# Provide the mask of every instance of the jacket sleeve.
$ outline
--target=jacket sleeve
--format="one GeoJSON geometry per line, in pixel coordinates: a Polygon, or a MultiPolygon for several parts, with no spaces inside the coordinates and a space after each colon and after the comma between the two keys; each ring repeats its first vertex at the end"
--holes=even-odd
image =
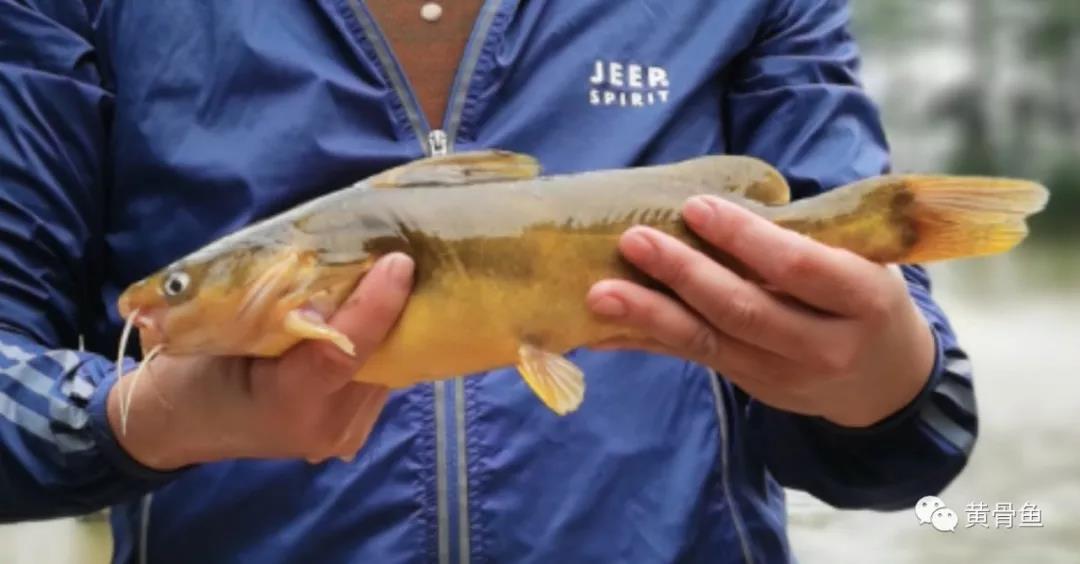
{"type": "MultiPolygon", "coordinates": [[[[726,92],[725,110],[731,135],[727,140],[730,152],[754,155],[776,165],[790,180],[795,197],[804,197],[889,170],[888,150],[878,112],[858,83],[858,51],[849,31],[849,9],[843,0],[770,0],[757,39],[738,62],[726,92]]],[[[926,387],[910,405],[874,427],[856,430],[839,427],[824,420],[780,411],[745,397],[741,398],[753,445],[761,450],[770,472],[783,486],[804,490],[837,507],[892,509],[913,505],[919,497],[940,492],[964,467],[976,439],[977,423],[971,368],[942,309],[932,299],[929,279],[922,267],[906,266],[902,268],[912,298],[930,324],[936,341],[936,362],[926,387]]]]}
{"type": "Polygon", "coordinates": [[[35,2],[19,3],[0,0],[0,522],[82,513],[134,497],[168,477],[140,466],[119,447],[105,418],[105,399],[117,376],[112,360],[77,351],[78,336],[87,323],[100,290],[100,268],[104,260],[103,217],[107,197],[103,188],[103,164],[107,147],[107,119],[112,97],[101,85],[90,35],[88,9],[79,2],[43,3],[44,9],[35,8],[35,2]]]}

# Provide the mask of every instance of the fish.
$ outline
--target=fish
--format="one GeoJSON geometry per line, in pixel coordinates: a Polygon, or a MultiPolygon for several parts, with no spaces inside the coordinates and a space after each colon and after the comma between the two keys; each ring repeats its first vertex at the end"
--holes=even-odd
{"type": "Polygon", "coordinates": [[[602,279],[621,278],[660,288],[621,257],[616,246],[621,233],[635,225],[653,226],[737,269],[731,258],[719,255],[686,226],[679,213],[687,198],[708,194],[730,200],[781,226],[881,264],[914,264],[1002,253],[1015,247],[1027,236],[1026,218],[1044,208],[1050,195],[1044,186],[1028,180],[940,175],[879,175],[793,202],[786,178],[769,163],[745,155],[708,155],[670,164],[543,176],[535,157],[502,150],[483,150],[420,159],[383,172],[228,234],[130,285],[116,302],[121,317],[139,328],[141,342],[156,354],[275,357],[304,340],[325,340],[354,355],[353,343],[326,322],[378,258],[394,252],[405,252],[415,261],[414,284],[404,309],[385,341],[367,358],[353,379],[397,389],[513,365],[544,404],[560,416],[577,410],[585,396],[584,372],[566,357],[572,349],[643,339],[630,329],[592,315],[584,300],[589,287],[602,279]]]}

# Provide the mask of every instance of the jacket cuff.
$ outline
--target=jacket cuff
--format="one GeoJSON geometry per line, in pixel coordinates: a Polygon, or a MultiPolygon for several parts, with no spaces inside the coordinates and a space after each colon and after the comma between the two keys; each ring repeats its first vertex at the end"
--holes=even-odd
{"type": "MultiPolygon", "coordinates": [[[[163,485],[184,473],[184,468],[171,471],[160,471],[144,465],[132,457],[120,444],[109,422],[107,413],[109,393],[118,381],[115,369],[111,369],[99,379],[88,406],[91,434],[100,453],[109,462],[124,476],[143,482],[149,486],[163,485]]],[[[136,367],[136,362],[125,359],[125,373],[136,367]]]]}

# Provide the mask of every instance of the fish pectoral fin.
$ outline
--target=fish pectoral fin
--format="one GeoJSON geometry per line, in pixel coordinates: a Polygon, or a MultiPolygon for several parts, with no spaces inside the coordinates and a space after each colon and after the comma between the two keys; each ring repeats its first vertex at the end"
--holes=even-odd
{"type": "Polygon", "coordinates": [[[353,344],[347,336],[328,325],[319,313],[309,310],[295,309],[286,314],[284,328],[290,334],[305,339],[329,341],[350,356],[355,356],[355,349],[353,344]]]}
{"type": "Polygon", "coordinates": [[[519,348],[519,360],[518,369],[525,381],[536,395],[555,413],[562,415],[575,411],[583,401],[585,389],[584,375],[580,368],[562,356],[528,344],[521,344],[519,348]]]}
{"type": "Polygon", "coordinates": [[[417,160],[383,172],[370,178],[367,182],[374,188],[393,188],[427,186],[452,186],[499,181],[509,181],[536,178],[540,172],[540,165],[533,156],[501,150],[483,150],[438,156],[417,160]]]}

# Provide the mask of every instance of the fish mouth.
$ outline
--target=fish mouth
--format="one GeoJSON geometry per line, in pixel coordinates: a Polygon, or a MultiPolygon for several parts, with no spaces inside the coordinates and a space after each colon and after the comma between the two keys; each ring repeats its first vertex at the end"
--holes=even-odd
{"type": "Polygon", "coordinates": [[[139,329],[139,341],[144,350],[148,350],[159,345],[164,345],[166,342],[163,324],[160,319],[161,310],[149,310],[145,312],[139,310],[133,321],[133,325],[139,329]]]}
{"type": "Polygon", "coordinates": [[[148,331],[157,333],[161,333],[161,326],[156,316],[155,316],[150,312],[144,313],[140,312],[134,319],[133,324],[142,331],[148,331]]]}
{"type": "Polygon", "coordinates": [[[117,308],[121,319],[126,320],[134,314],[133,324],[141,330],[160,331],[163,319],[165,307],[155,293],[147,288],[146,284],[141,282],[134,285],[120,295],[117,301],[117,308]]]}
{"type": "Polygon", "coordinates": [[[163,317],[165,308],[159,307],[137,305],[137,301],[133,297],[130,292],[126,292],[118,299],[118,308],[121,319],[130,321],[134,327],[139,329],[139,339],[144,348],[149,348],[165,342],[163,317]]]}
{"type": "Polygon", "coordinates": [[[143,288],[145,283],[141,282],[133,285],[120,294],[117,300],[117,307],[120,317],[125,320],[135,311],[145,311],[149,308],[145,307],[147,300],[143,288]]]}

